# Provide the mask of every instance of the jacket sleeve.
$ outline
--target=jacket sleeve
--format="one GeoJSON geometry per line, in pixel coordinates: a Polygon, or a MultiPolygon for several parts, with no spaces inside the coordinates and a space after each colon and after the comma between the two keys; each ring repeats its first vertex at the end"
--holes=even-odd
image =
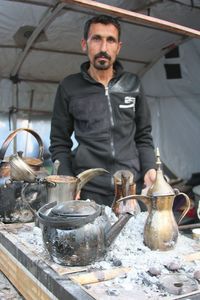
{"type": "Polygon", "coordinates": [[[153,140],[151,132],[152,131],[151,118],[150,111],[147,103],[142,89],[140,85],[140,92],[137,98],[136,103],[136,131],[135,138],[136,146],[138,150],[142,175],[143,177],[148,170],[156,167],[155,162],[155,154],[153,140]]]}
{"type": "Polygon", "coordinates": [[[71,150],[73,143],[71,137],[73,130],[73,119],[69,112],[69,100],[65,91],[61,84],[59,84],[56,95],[54,105],[52,118],[51,122],[50,141],[50,145],[49,149],[52,157],[52,161],[59,160],[60,164],[58,171],[58,174],[63,175],[69,175],[73,176],[72,168],[71,155],[71,150]]]}

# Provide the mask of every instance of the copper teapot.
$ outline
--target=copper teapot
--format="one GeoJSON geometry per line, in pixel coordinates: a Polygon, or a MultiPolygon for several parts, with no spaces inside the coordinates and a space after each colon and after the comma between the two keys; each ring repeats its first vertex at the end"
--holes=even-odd
{"type": "Polygon", "coordinates": [[[114,200],[112,204],[112,209],[116,216],[132,211],[132,214],[136,215],[140,212],[140,208],[138,203],[136,199],[134,198],[133,198],[128,201],[124,201],[118,202],[117,200],[123,197],[137,193],[136,192],[136,183],[134,182],[134,178],[133,173],[132,173],[128,170],[119,170],[113,175],[114,179],[115,195],[114,200]]]}
{"type": "Polygon", "coordinates": [[[125,201],[133,198],[133,197],[142,202],[147,206],[148,212],[148,216],[144,228],[144,244],[152,250],[159,250],[163,251],[173,249],[177,241],[178,237],[178,226],[173,213],[173,207],[174,199],[179,195],[184,195],[186,202],[186,206],[179,219],[178,225],[187,213],[190,207],[190,201],[187,195],[183,193],[180,193],[177,189],[175,190],[168,184],[164,177],[161,167],[160,155],[157,150],[157,170],[156,179],[153,185],[149,188],[146,196],[140,195],[132,195],[119,199],[118,202],[125,201]]]}

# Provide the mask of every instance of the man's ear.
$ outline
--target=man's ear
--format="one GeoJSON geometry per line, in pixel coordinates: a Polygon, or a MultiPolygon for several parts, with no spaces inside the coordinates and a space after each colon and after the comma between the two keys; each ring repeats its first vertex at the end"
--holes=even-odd
{"type": "Polygon", "coordinates": [[[82,39],[81,42],[82,51],[85,52],[87,51],[87,43],[85,39],[82,39]]]}
{"type": "Polygon", "coordinates": [[[117,53],[118,55],[120,51],[122,46],[122,42],[120,41],[118,45],[118,53],[117,53]]]}

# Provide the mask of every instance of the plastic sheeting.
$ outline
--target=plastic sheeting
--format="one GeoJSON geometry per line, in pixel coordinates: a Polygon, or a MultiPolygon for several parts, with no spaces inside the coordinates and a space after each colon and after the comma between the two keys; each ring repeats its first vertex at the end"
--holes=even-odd
{"type": "MultiPolygon", "coordinates": [[[[60,1],[52,0],[45,1],[33,0],[0,1],[0,144],[6,138],[10,131],[25,124],[38,132],[44,141],[46,150],[48,152],[50,124],[51,115],[57,85],[60,80],[67,75],[79,71],[80,64],[88,58],[81,52],[80,42],[83,32],[83,24],[92,15],[98,12],[85,9],[72,10],[70,4],[63,9],[60,1]],[[17,30],[29,26],[35,29],[32,36],[29,31],[21,35],[24,45],[20,45],[16,37],[17,30]],[[31,43],[32,38],[38,31],[40,32],[31,43]]],[[[168,166],[171,171],[179,177],[186,179],[190,177],[192,173],[200,172],[200,162],[199,158],[200,142],[198,135],[200,131],[200,107],[199,103],[200,87],[199,65],[200,55],[200,40],[193,39],[187,42],[187,37],[153,27],[137,25],[121,18],[123,47],[119,57],[126,70],[142,75],[144,88],[151,111],[155,145],[159,147],[162,161],[168,166]],[[178,79],[167,79],[164,64],[176,64],[180,66],[182,78],[178,79]],[[178,58],[167,59],[164,54],[177,45],[180,53],[178,58]]],[[[108,1],[104,0],[99,2],[134,11],[173,22],[196,29],[200,29],[200,0],[189,1],[185,0],[174,1],[130,0],[116,0],[108,1]]]]}

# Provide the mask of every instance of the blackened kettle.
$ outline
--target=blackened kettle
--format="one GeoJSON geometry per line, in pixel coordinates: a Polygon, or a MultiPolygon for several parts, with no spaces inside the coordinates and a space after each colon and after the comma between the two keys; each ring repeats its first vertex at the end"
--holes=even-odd
{"type": "Polygon", "coordinates": [[[77,200],[72,200],[61,203],[53,202],[46,204],[39,209],[37,213],[39,224],[42,230],[44,245],[53,261],[61,265],[76,266],[82,266],[87,265],[103,257],[107,249],[131,217],[133,215],[128,213],[120,216],[116,223],[111,226],[111,223],[108,216],[105,211],[105,207],[97,204],[93,201],[77,200]]]}

